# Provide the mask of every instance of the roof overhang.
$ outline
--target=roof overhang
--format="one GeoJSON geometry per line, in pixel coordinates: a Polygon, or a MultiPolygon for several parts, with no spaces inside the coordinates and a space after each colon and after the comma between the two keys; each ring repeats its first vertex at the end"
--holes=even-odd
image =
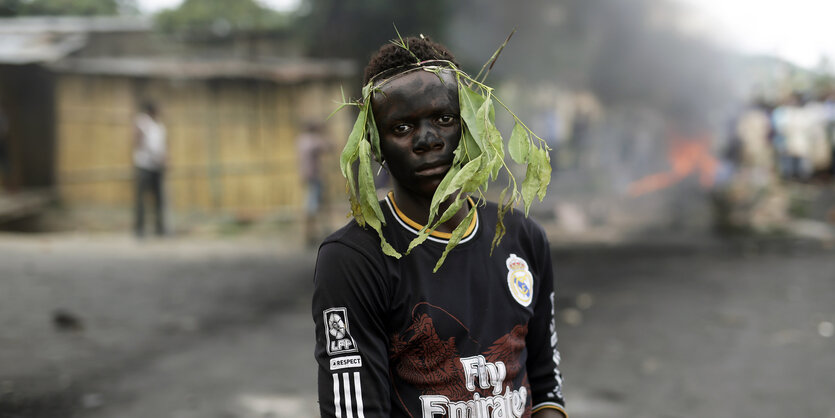
{"type": "Polygon", "coordinates": [[[194,60],[173,58],[129,57],[127,58],[68,58],[48,64],[48,68],[60,73],[88,74],[175,79],[219,79],[226,78],[266,80],[290,84],[315,80],[348,78],[356,75],[356,67],[351,60],[331,60],[287,59],[264,61],[222,60],[194,60]]]}

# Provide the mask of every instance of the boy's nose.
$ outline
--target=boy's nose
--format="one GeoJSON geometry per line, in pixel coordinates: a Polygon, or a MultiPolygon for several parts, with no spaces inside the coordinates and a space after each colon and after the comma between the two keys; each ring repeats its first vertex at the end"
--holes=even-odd
{"type": "Polygon", "coordinates": [[[429,127],[421,127],[421,128],[413,143],[413,152],[419,153],[429,151],[435,149],[442,149],[444,146],[444,142],[440,135],[433,129],[429,127]]]}

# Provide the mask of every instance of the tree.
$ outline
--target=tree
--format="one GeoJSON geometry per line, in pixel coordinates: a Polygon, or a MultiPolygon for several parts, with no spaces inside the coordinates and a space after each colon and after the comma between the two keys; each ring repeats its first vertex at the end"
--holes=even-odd
{"type": "Polygon", "coordinates": [[[253,32],[258,31],[269,31],[283,28],[288,25],[288,17],[271,9],[262,6],[254,0],[186,0],[178,8],[162,11],[156,17],[156,23],[163,30],[172,32],[176,31],[181,32],[194,36],[225,36],[232,32],[239,31],[253,32]]]}
{"type": "Polygon", "coordinates": [[[129,14],[137,14],[138,10],[136,0],[0,0],[0,16],[10,17],[14,16],[49,15],[74,15],[83,16],[129,14]]]}

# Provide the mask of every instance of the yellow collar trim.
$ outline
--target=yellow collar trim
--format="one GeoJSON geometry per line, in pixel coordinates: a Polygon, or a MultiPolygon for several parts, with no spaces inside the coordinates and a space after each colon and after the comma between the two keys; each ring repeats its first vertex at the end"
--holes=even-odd
{"type": "MultiPolygon", "coordinates": [[[[393,192],[389,191],[388,195],[389,199],[398,217],[404,222],[413,228],[420,230],[425,227],[411,219],[400,210],[395,201],[393,196],[393,192]]],[[[468,236],[473,233],[477,224],[478,211],[477,210],[462,238],[468,236]]],[[[432,231],[429,235],[438,238],[448,240],[452,237],[452,233],[441,232],[437,231],[432,231]]],[[[472,208],[475,204],[471,197],[467,198],[472,208]]]]}

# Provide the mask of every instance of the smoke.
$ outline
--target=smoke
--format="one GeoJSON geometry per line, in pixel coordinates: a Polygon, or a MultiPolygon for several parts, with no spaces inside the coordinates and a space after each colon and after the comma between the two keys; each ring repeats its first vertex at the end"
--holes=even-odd
{"type": "Polygon", "coordinates": [[[492,81],[507,87],[498,92],[511,94],[508,100],[521,118],[531,121],[552,144],[555,175],[549,193],[550,201],[540,207],[540,218],[560,220],[560,213],[582,213],[585,226],[619,223],[651,228],[697,226],[704,229],[710,222],[710,201],[706,191],[713,182],[720,161],[714,156],[721,149],[727,116],[739,100],[732,67],[735,57],[691,28],[692,16],[677,3],[666,0],[572,0],[515,2],[490,1],[490,5],[469,0],[459,2],[449,33],[449,41],[461,61],[476,71],[514,27],[517,31],[490,77],[492,81]],[[691,158],[685,150],[701,150],[691,158]],[[648,190],[638,197],[634,190],[648,190]]]}

